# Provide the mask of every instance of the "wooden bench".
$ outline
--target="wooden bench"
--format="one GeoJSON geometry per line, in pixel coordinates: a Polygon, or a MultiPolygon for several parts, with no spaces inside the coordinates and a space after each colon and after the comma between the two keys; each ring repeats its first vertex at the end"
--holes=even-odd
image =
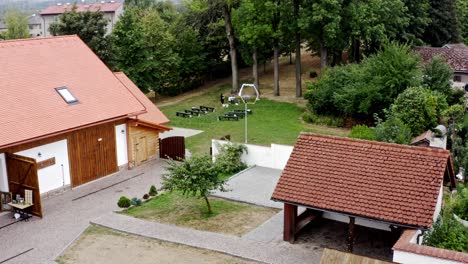
{"type": "Polygon", "coordinates": [[[214,107],[200,106],[199,109],[209,112],[214,112],[215,110],[215,108],[214,107]]]}
{"type": "MultiPolygon", "coordinates": [[[[245,110],[241,109],[235,109],[234,112],[237,113],[245,113],[245,110]]],[[[253,111],[251,109],[247,109],[247,114],[253,114],[253,111]]]]}
{"type": "Polygon", "coordinates": [[[184,110],[184,112],[192,115],[193,116],[200,116],[200,113],[192,110],[184,110]]]}
{"type": "Polygon", "coordinates": [[[196,107],[192,107],[191,110],[191,111],[201,114],[206,114],[209,112],[196,107]]]}
{"type": "Polygon", "coordinates": [[[236,116],[240,118],[244,118],[245,114],[245,113],[227,112],[229,113],[224,114],[230,116],[236,116]]]}
{"type": "Polygon", "coordinates": [[[218,119],[220,121],[238,121],[239,119],[240,118],[236,116],[222,115],[224,116],[219,116],[218,119]]]}
{"type": "Polygon", "coordinates": [[[192,116],[191,114],[184,112],[176,112],[176,116],[180,116],[186,118],[191,118],[192,116]]]}

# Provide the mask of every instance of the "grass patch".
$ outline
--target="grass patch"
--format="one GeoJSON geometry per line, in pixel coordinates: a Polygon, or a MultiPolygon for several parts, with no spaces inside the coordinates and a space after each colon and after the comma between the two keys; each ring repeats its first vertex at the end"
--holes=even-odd
{"type": "MultiPolygon", "coordinates": [[[[217,121],[218,116],[235,109],[243,109],[245,105],[231,106],[223,109],[220,105],[219,97],[222,92],[227,96],[229,91],[229,86],[225,85],[221,85],[201,95],[188,98],[176,104],[160,108],[171,121],[170,126],[202,130],[205,132],[186,139],[186,146],[193,153],[208,153],[211,145],[211,139],[220,138],[228,134],[231,135],[231,141],[236,142],[244,142],[244,134],[245,124],[243,119],[236,121],[217,121]],[[177,117],[175,112],[201,105],[212,106],[216,107],[216,112],[199,117],[187,118],[177,117]]],[[[249,108],[253,110],[253,115],[248,116],[248,142],[251,144],[264,145],[268,145],[272,143],[293,145],[301,131],[308,131],[316,133],[338,135],[346,136],[349,132],[344,129],[332,128],[325,126],[311,126],[302,121],[303,108],[291,103],[273,101],[266,99],[262,99],[254,105],[249,105],[249,108]]]]}
{"type": "Polygon", "coordinates": [[[210,198],[211,205],[213,210],[212,214],[208,213],[204,200],[193,197],[187,197],[175,192],[167,192],[152,199],[138,207],[133,207],[122,212],[123,213],[138,218],[189,227],[200,230],[237,235],[242,235],[253,229],[277,213],[279,210],[275,209],[255,206],[223,200],[222,199],[210,198]]]}

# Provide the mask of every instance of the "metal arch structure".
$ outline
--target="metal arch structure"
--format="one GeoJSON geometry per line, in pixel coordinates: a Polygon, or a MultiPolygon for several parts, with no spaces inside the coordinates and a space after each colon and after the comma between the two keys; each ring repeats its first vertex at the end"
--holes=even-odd
{"type": "Polygon", "coordinates": [[[248,111],[247,105],[250,104],[255,104],[259,99],[260,94],[259,93],[257,87],[253,84],[249,84],[243,83],[239,91],[239,96],[243,102],[245,107],[245,112],[244,116],[245,124],[245,144],[249,143],[248,142],[248,116],[247,109],[248,111]],[[252,90],[253,88],[253,93],[247,93],[247,91],[252,90]]]}

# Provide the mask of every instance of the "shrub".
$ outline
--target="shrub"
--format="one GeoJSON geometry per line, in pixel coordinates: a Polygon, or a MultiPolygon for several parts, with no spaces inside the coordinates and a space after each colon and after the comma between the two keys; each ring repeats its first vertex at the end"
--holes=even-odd
{"type": "Polygon", "coordinates": [[[368,140],[376,140],[376,135],[374,129],[369,127],[365,125],[357,125],[353,127],[349,136],[351,138],[363,139],[368,140]]]}
{"type": "Polygon", "coordinates": [[[438,218],[436,222],[433,226],[431,230],[424,236],[423,243],[425,245],[446,249],[459,251],[462,252],[468,252],[468,228],[465,227],[454,218],[452,211],[449,207],[446,207],[438,218]]]}
{"type": "Polygon", "coordinates": [[[465,188],[462,184],[459,184],[458,189],[457,187],[458,191],[454,202],[453,212],[458,216],[463,219],[468,221],[468,184],[465,188]]]}
{"type": "Polygon", "coordinates": [[[151,185],[150,189],[148,194],[151,196],[156,196],[158,194],[157,189],[154,185],[151,185]]]}
{"type": "Polygon", "coordinates": [[[412,138],[412,134],[410,128],[404,123],[399,119],[393,116],[391,116],[384,122],[377,118],[377,125],[375,129],[375,134],[378,141],[401,144],[409,144],[412,138]]]}
{"type": "Polygon", "coordinates": [[[316,78],[318,75],[316,71],[312,71],[309,73],[309,77],[312,78],[316,78]]]}
{"type": "Polygon", "coordinates": [[[417,86],[421,84],[422,74],[419,64],[419,58],[413,54],[409,46],[391,43],[386,45],[383,49],[376,54],[368,57],[363,60],[361,64],[349,64],[326,69],[325,71],[321,73],[316,82],[308,82],[305,97],[309,102],[309,106],[312,111],[318,114],[333,115],[341,115],[345,114],[352,117],[371,117],[375,113],[381,113],[391,105],[396,97],[407,88],[413,86],[417,86]]]}
{"type": "Polygon", "coordinates": [[[146,199],[144,200],[149,199],[150,195],[149,197],[149,194],[144,194],[143,197],[143,199],[146,199]]]}
{"type": "Polygon", "coordinates": [[[462,89],[451,89],[451,93],[447,98],[447,102],[449,105],[460,104],[465,105],[465,97],[464,99],[465,91],[462,89]]]}
{"type": "Polygon", "coordinates": [[[132,203],[130,199],[125,196],[121,196],[117,204],[120,208],[126,208],[130,207],[132,203]]]}
{"type": "Polygon", "coordinates": [[[331,127],[343,127],[344,125],[344,120],[342,117],[330,116],[320,116],[310,112],[305,112],[302,117],[305,122],[314,124],[330,126],[331,127]]]}
{"type": "Polygon", "coordinates": [[[245,145],[239,144],[228,143],[223,145],[217,145],[219,153],[216,157],[215,166],[219,173],[224,174],[231,175],[244,169],[248,166],[241,161],[241,157],[244,152],[248,153],[247,152],[247,148],[245,145]]]}
{"type": "Polygon", "coordinates": [[[451,82],[453,74],[453,70],[445,62],[443,58],[437,56],[432,59],[430,63],[426,64],[424,67],[423,84],[431,90],[438,91],[448,97],[452,94],[451,82]]]}
{"type": "Polygon", "coordinates": [[[140,206],[142,204],[142,200],[136,197],[133,197],[131,200],[131,204],[134,206],[140,206]]]}
{"type": "Polygon", "coordinates": [[[446,98],[440,93],[435,91],[431,91],[422,87],[410,87],[398,96],[391,108],[391,114],[403,121],[411,130],[413,136],[417,136],[426,130],[435,127],[438,123],[438,118],[447,107],[446,98]]]}

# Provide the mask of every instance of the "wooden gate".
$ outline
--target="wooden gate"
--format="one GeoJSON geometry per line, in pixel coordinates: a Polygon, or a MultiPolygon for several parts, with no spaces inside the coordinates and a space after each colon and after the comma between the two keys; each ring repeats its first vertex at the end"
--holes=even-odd
{"type": "Polygon", "coordinates": [[[159,140],[159,143],[160,157],[166,159],[182,160],[185,159],[185,138],[181,136],[176,136],[174,137],[170,137],[162,139],[159,140]]]}
{"type": "Polygon", "coordinates": [[[25,195],[25,189],[32,190],[33,194],[33,201],[32,214],[37,216],[42,217],[41,196],[40,197],[39,183],[37,171],[37,165],[35,159],[14,154],[7,153],[6,155],[7,171],[10,191],[15,200],[16,194],[20,194],[24,199],[25,195]]]}

